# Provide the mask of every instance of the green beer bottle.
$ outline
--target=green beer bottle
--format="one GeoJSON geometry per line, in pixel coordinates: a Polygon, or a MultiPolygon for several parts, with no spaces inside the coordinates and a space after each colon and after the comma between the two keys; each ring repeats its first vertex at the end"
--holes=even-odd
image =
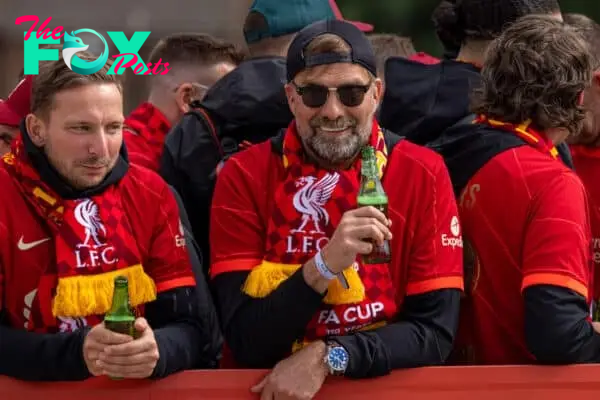
{"type": "Polygon", "coordinates": [[[112,304],[111,308],[104,318],[105,327],[110,330],[119,333],[129,335],[135,338],[135,330],[134,323],[136,318],[134,313],[130,306],[128,287],[128,282],[127,277],[119,276],[115,278],[114,285],[114,290],[112,304]]]}
{"type": "MultiPolygon", "coordinates": [[[[375,153],[375,149],[371,146],[365,146],[362,150],[361,183],[357,201],[358,207],[369,206],[373,206],[387,216],[388,202],[387,196],[380,181],[378,171],[375,153]]],[[[362,257],[364,264],[374,264],[387,263],[391,261],[391,254],[389,241],[386,239],[382,245],[374,245],[373,251],[369,254],[362,257]]]]}

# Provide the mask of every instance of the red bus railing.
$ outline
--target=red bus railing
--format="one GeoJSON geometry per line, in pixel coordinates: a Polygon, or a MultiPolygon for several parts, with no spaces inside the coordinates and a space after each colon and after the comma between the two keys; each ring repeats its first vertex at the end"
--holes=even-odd
{"type": "MultiPolygon", "coordinates": [[[[438,367],[397,371],[386,377],[356,381],[341,379],[329,379],[316,398],[323,399],[357,399],[378,400],[397,399],[418,400],[522,400],[573,400],[595,398],[600,394],[600,366],[580,366],[562,367],[438,367]]],[[[258,399],[257,395],[250,393],[249,388],[260,380],[267,371],[247,370],[217,370],[213,371],[191,371],[180,373],[160,381],[136,380],[113,381],[105,378],[95,378],[80,382],[43,383],[21,381],[0,377],[0,399],[5,400],[153,400],[258,399]]]]}

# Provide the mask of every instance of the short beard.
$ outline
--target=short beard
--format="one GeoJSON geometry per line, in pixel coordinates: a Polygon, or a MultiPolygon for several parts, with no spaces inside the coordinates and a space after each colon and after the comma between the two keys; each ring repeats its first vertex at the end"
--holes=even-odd
{"type": "Polygon", "coordinates": [[[315,156],[328,164],[335,166],[343,164],[354,159],[360,152],[363,146],[369,143],[371,132],[371,122],[365,127],[358,127],[355,121],[341,118],[336,121],[325,120],[321,118],[316,118],[310,121],[310,132],[306,134],[299,133],[304,146],[315,156]],[[333,129],[340,128],[349,128],[350,132],[342,134],[335,134],[317,133],[317,128],[324,127],[333,129]]]}

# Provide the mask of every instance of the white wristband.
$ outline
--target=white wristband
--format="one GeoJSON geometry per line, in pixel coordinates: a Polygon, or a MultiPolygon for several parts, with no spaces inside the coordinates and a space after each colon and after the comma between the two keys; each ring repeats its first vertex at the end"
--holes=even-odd
{"type": "Polygon", "coordinates": [[[334,279],[336,277],[327,266],[323,259],[321,252],[319,251],[315,256],[315,265],[318,271],[325,279],[330,280],[334,279]]]}

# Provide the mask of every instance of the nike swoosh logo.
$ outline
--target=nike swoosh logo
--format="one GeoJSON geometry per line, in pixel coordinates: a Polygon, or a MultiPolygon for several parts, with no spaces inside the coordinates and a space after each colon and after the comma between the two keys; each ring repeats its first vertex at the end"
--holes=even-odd
{"type": "Polygon", "coordinates": [[[17,245],[18,249],[22,251],[26,251],[31,249],[45,242],[50,240],[50,238],[47,238],[39,240],[32,242],[26,243],[23,241],[23,237],[22,235],[17,245]]]}

